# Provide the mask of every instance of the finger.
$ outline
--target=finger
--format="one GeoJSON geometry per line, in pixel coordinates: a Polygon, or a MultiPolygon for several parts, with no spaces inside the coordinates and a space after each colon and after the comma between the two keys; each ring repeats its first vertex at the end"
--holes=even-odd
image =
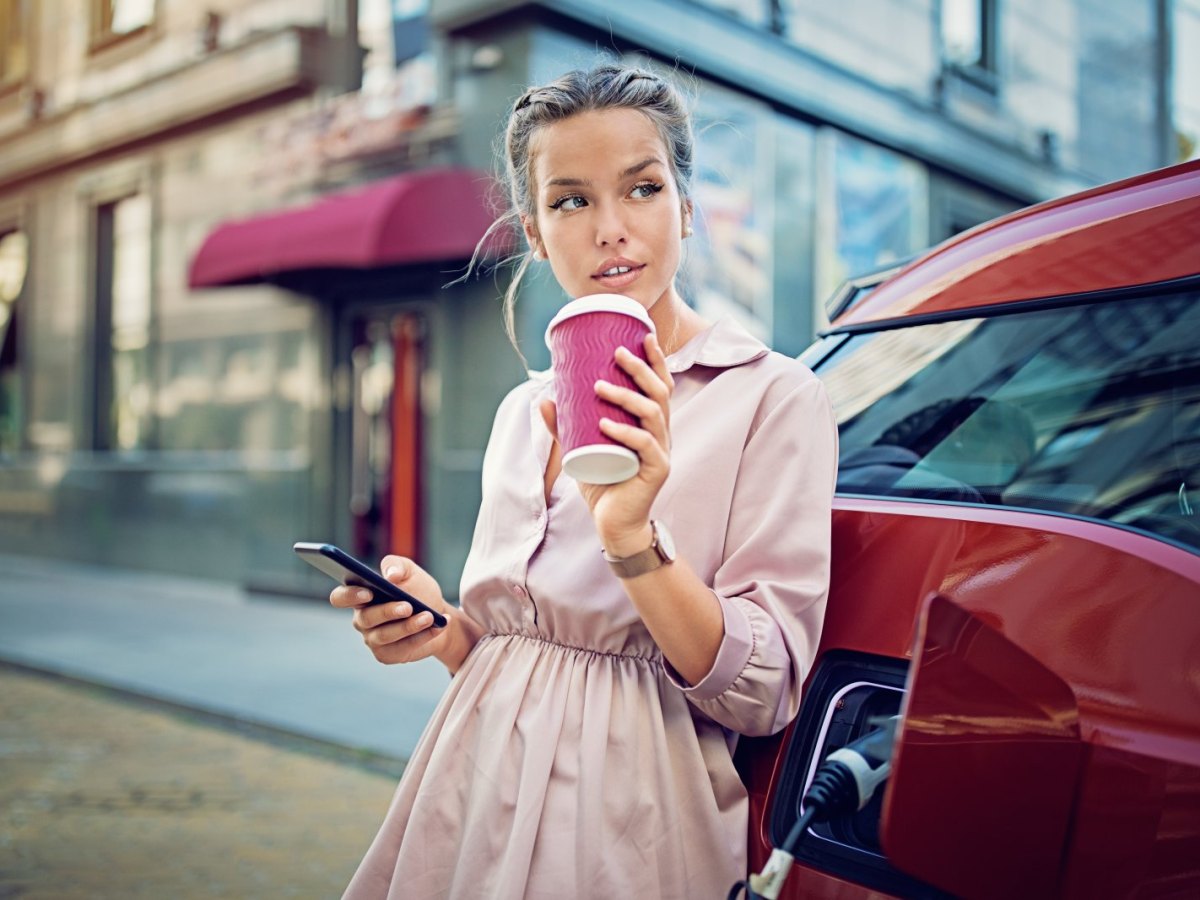
{"type": "Polygon", "coordinates": [[[647,430],[615,421],[603,416],[600,420],[600,428],[608,435],[636,452],[644,465],[651,467],[653,470],[669,468],[669,460],[664,443],[657,437],[647,430]]]}
{"type": "Polygon", "coordinates": [[[429,629],[404,640],[371,648],[373,655],[379,663],[390,664],[409,662],[426,657],[430,651],[425,646],[437,637],[439,632],[433,629],[429,629]]]}
{"type": "Polygon", "coordinates": [[[596,394],[603,399],[624,409],[640,419],[655,415],[663,416],[663,405],[658,401],[639,392],[601,379],[595,383],[596,394]]]}
{"type": "Polygon", "coordinates": [[[650,366],[667,387],[669,392],[673,392],[675,386],[673,377],[669,369],[666,356],[659,343],[655,334],[651,333],[645,337],[645,346],[650,366]]]}
{"type": "Polygon", "coordinates": [[[664,404],[631,390],[601,380],[597,382],[596,392],[599,397],[625,410],[640,420],[641,426],[649,431],[667,447],[668,441],[667,413],[664,404]]]}
{"type": "Polygon", "coordinates": [[[426,611],[417,615],[383,624],[368,630],[363,633],[364,642],[370,647],[375,648],[405,640],[428,630],[433,622],[433,616],[426,611]]]}
{"type": "Polygon", "coordinates": [[[557,422],[556,405],[553,401],[547,400],[543,400],[539,405],[539,410],[542,416],[544,422],[553,440],[557,441],[558,437],[557,432],[557,422]]]}
{"type": "MultiPolygon", "coordinates": [[[[615,357],[618,363],[632,378],[644,394],[661,404],[665,404],[670,397],[671,385],[660,372],[627,348],[621,346],[615,352],[615,357]]],[[[668,379],[670,373],[666,373],[668,379]]]]}
{"type": "Polygon", "coordinates": [[[406,601],[398,601],[379,604],[357,610],[353,619],[353,626],[362,633],[392,621],[407,619],[413,615],[413,607],[406,601]]]}
{"type": "Polygon", "coordinates": [[[389,554],[382,559],[380,568],[385,577],[394,584],[401,585],[412,577],[414,567],[411,561],[405,557],[389,554]]]}
{"type": "Polygon", "coordinates": [[[370,603],[373,598],[373,593],[368,589],[354,586],[340,585],[331,591],[329,597],[331,605],[340,608],[358,608],[370,603]]]}

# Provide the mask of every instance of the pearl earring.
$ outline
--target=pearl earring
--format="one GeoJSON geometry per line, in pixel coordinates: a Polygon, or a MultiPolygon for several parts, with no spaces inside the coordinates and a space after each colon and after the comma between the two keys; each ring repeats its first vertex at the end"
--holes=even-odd
{"type": "Polygon", "coordinates": [[[683,237],[691,237],[694,233],[692,226],[688,224],[683,227],[683,237]]]}

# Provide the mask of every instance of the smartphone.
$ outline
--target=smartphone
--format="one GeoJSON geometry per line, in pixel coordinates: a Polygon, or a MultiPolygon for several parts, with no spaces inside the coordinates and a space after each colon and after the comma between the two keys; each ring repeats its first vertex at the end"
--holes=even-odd
{"type": "Polygon", "coordinates": [[[414,615],[421,612],[432,613],[434,627],[445,627],[448,623],[446,617],[390,582],[370,566],[331,544],[302,542],[296,542],[292,548],[302,559],[344,585],[366,587],[374,593],[374,598],[369,605],[390,601],[405,601],[411,604],[414,615]]]}

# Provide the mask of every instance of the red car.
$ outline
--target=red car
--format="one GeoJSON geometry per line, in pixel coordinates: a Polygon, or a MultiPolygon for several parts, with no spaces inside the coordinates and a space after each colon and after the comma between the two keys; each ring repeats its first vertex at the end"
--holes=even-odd
{"type": "Polygon", "coordinates": [[[1200,162],[1191,162],[1022,210],[959,235],[894,273],[858,281],[837,298],[831,327],[804,357],[826,384],[838,414],[843,455],[833,515],[833,574],[824,635],[799,719],[774,739],[742,741],[737,760],[751,793],[751,869],[757,873],[799,817],[803,794],[824,757],[898,711],[904,716],[893,749],[890,778],[864,809],[806,829],[781,897],[1200,897],[1200,162]]]}

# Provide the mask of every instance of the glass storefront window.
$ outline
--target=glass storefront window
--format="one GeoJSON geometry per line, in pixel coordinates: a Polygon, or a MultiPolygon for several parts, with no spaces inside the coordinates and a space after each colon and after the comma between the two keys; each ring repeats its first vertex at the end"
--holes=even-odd
{"type": "Polygon", "coordinates": [[[764,106],[706,85],[700,94],[695,115],[696,146],[693,185],[695,235],[684,243],[683,293],[701,313],[712,318],[729,313],[759,337],[769,340],[772,331],[774,194],[775,168],[772,112],[764,106]]]}
{"type": "Polygon", "coordinates": [[[905,258],[925,248],[929,244],[928,174],[923,165],[911,158],[829,128],[819,135],[817,261],[817,295],[822,301],[849,278],[905,258]]]}

